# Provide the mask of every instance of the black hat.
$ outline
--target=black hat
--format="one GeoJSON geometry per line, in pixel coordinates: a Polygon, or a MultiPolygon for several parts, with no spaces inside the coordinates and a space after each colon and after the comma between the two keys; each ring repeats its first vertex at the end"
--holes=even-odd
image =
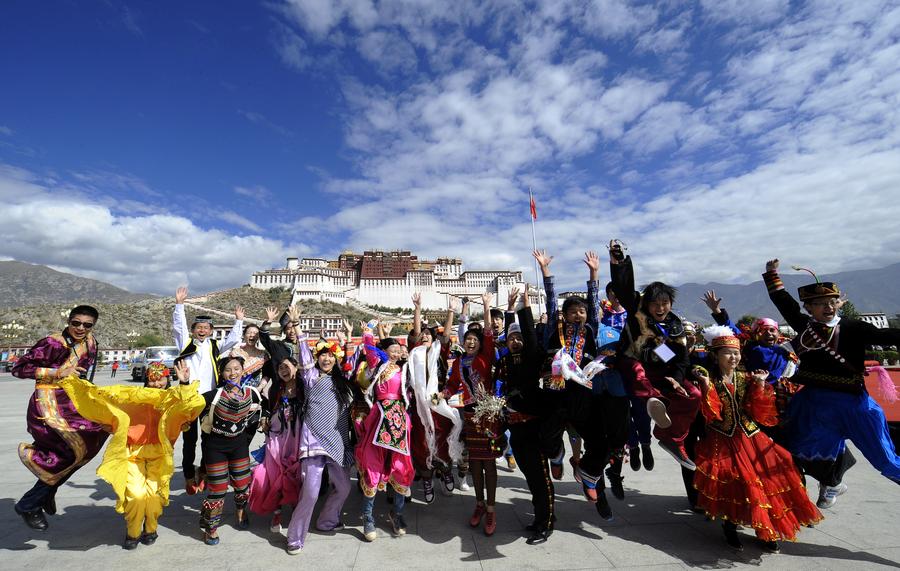
{"type": "Polygon", "coordinates": [[[800,271],[805,271],[811,274],[816,279],[815,283],[799,287],[798,290],[799,297],[801,302],[806,302],[818,298],[825,298],[840,297],[841,293],[837,284],[830,282],[820,282],[816,274],[811,270],[793,265],[793,269],[800,271]]]}
{"type": "Polygon", "coordinates": [[[201,315],[197,315],[193,320],[193,325],[200,323],[208,323],[212,328],[213,324],[213,319],[211,316],[201,315]]]}
{"type": "Polygon", "coordinates": [[[806,285],[798,288],[799,297],[801,302],[806,302],[818,298],[823,298],[840,297],[841,293],[837,285],[832,282],[817,282],[817,283],[806,285]]]}

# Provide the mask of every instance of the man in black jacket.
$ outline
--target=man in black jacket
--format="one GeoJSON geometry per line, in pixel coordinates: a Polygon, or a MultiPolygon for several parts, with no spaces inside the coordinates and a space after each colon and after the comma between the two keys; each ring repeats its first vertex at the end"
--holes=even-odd
{"type": "Polygon", "coordinates": [[[543,356],[538,344],[527,288],[522,295],[523,307],[517,312],[518,323],[507,324],[506,338],[508,352],[499,361],[496,372],[497,378],[502,381],[502,390],[507,402],[511,446],[515,452],[518,466],[524,475],[531,494],[535,517],[534,522],[526,528],[532,533],[526,542],[531,545],[544,543],[553,531],[554,520],[554,488],[550,475],[548,461],[540,449],[540,418],[545,403],[540,386],[540,372],[543,356]]]}
{"type": "Polygon", "coordinates": [[[900,329],[880,329],[864,321],[837,316],[841,301],[838,285],[828,282],[818,282],[799,288],[799,297],[808,315],[803,313],[799,304],[785,289],[777,271],[779,263],[777,259],[767,262],[764,278],[771,299],[790,326],[799,333],[791,343],[800,360],[799,368],[791,380],[805,387],[793,397],[788,408],[787,433],[788,447],[801,467],[820,482],[819,507],[831,507],[847,486],[841,482],[843,475],[853,462],[845,446],[845,440],[849,438],[877,470],[892,480],[900,484],[900,459],[891,440],[883,410],[867,393],[864,380],[866,369],[864,364],[866,348],[871,345],[900,345],[900,329]]]}

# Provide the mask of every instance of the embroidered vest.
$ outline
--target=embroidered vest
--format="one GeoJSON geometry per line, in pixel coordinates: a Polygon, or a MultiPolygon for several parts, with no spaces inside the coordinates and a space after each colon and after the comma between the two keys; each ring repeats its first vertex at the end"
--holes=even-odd
{"type": "MultiPolygon", "coordinates": [[[[210,354],[212,365],[214,380],[214,386],[218,386],[219,382],[219,375],[217,363],[220,354],[217,342],[215,339],[209,339],[210,343],[210,354]]],[[[191,338],[187,345],[183,348],[175,362],[181,361],[197,353],[197,348],[193,338],[191,338]]]]}
{"type": "Polygon", "coordinates": [[[708,424],[708,428],[727,436],[733,436],[738,426],[747,436],[751,436],[759,431],[759,426],[744,412],[743,403],[750,381],[742,372],[735,372],[734,379],[734,389],[732,393],[721,380],[716,380],[713,384],[721,403],[721,420],[717,420],[708,424]]]}

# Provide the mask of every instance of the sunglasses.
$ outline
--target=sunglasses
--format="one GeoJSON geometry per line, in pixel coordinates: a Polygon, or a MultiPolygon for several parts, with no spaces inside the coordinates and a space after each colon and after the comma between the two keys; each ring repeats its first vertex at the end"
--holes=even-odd
{"type": "Polygon", "coordinates": [[[94,326],[94,322],[84,322],[76,320],[71,320],[68,324],[74,328],[84,327],[82,328],[86,329],[90,329],[94,326]]]}

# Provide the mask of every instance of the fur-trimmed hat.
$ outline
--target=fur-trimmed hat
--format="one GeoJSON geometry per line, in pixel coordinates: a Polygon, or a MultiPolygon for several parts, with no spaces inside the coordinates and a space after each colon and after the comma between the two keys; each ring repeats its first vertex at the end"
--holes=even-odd
{"type": "Polygon", "coordinates": [[[740,349],[740,341],[732,329],[726,326],[716,325],[704,329],[702,333],[707,343],[708,349],[713,350],[724,348],[731,348],[740,349]]]}

